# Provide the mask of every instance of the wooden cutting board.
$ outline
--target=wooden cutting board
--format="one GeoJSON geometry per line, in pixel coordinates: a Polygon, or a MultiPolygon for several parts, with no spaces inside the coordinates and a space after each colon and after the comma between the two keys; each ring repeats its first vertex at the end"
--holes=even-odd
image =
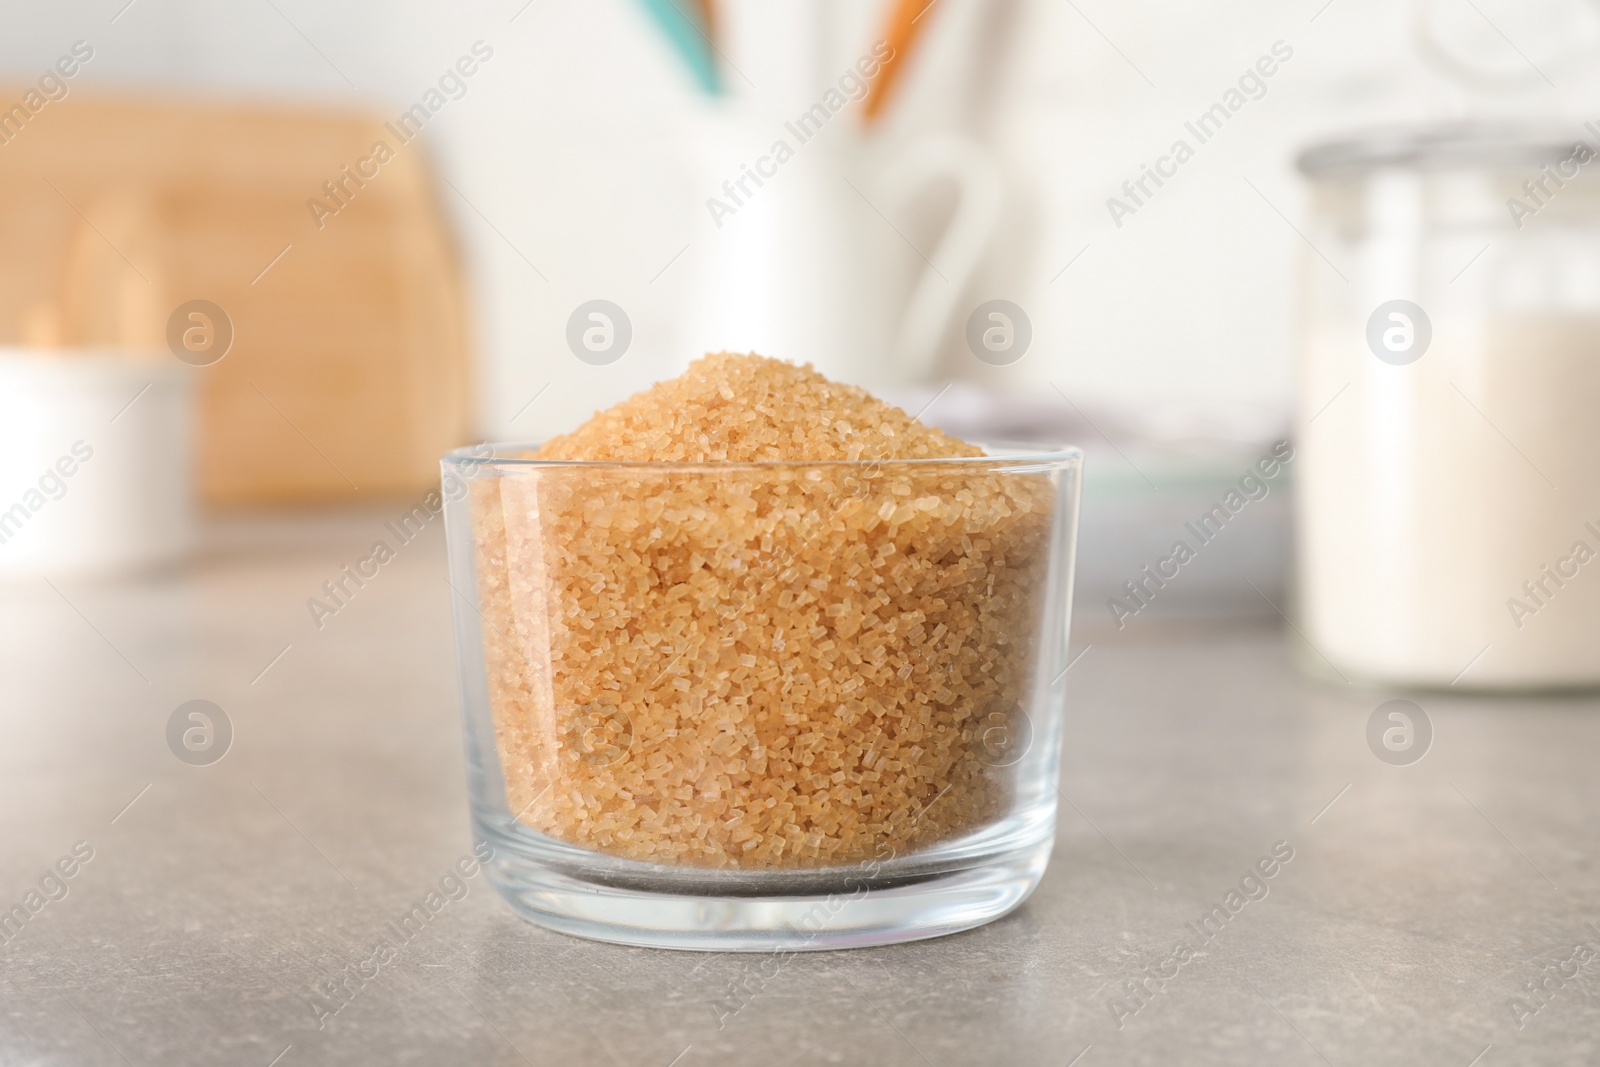
{"type": "Polygon", "coordinates": [[[0,342],[123,347],[168,363],[167,319],[180,304],[200,298],[222,307],[234,326],[233,346],[219,362],[193,370],[201,381],[197,470],[203,499],[219,505],[413,493],[437,481],[439,453],[465,442],[470,425],[470,375],[466,318],[458,254],[446,223],[422,138],[405,144],[375,116],[266,107],[95,97],[81,91],[43,108],[0,151],[0,342]],[[380,140],[394,153],[384,164],[369,162],[380,140]],[[331,196],[324,182],[341,182],[340,196],[331,196]]]}

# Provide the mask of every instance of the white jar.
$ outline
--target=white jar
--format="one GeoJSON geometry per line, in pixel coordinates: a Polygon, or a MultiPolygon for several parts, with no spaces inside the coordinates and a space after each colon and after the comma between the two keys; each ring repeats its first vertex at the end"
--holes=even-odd
{"type": "Polygon", "coordinates": [[[1312,180],[1298,466],[1298,612],[1310,662],[1323,662],[1348,679],[1463,688],[1546,688],[1600,684],[1600,179],[1600,128],[1547,137],[1509,129],[1452,128],[1392,133],[1320,145],[1301,155],[1300,168],[1312,180]]]}
{"type": "Polygon", "coordinates": [[[193,370],[169,359],[157,361],[124,351],[58,351],[0,348],[0,577],[87,577],[125,574],[176,562],[189,552],[195,539],[193,508],[193,370]]]}

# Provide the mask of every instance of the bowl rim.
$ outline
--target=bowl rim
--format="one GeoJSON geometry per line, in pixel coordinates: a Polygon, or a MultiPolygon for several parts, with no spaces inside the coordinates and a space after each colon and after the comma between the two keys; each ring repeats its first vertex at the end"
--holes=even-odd
{"type": "Polygon", "coordinates": [[[1066,468],[1083,463],[1084,449],[1074,445],[1019,442],[968,442],[986,450],[983,455],[949,457],[795,460],[745,461],[642,461],[538,459],[524,455],[501,455],[505,451],[524,453],[539,449],[541,442],[487,442],[452,449],[441,456],[441,466],[459,469],[486,467],[518,469],[539,468],[613,468],[621,470],[676,472],[711,472],[830,468],[857,469],[952,467],[959,469],[991,467],[996,464],[1022,464],[1066,468]]]}
{"type": "Polygon", "coordinates": [[[1447,170],[1519,170],[1557,162],[1584,143],[1584,139],[1545,125],[1498,121],[1494,122],[1455,122],[1381,125],[1359,129],[1317,141],[1303,148],[1294,159],[1301,174],[1314,179],[1366,175],[1385,168],[1447,170]]]}

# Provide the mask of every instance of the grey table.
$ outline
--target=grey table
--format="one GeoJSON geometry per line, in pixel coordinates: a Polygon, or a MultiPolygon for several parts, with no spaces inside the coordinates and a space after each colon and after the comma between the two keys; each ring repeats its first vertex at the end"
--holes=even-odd
{"type": "Polygon", "coordinates": [[[1276,629],[1146,625],[1078,635],[1056,857],[1037,894],[1012,917],[964,935],[898,947],[796,957],[771,976],[749,957],[640,950],[568,939],[515,919],[479,875],[319,1028],[318,987],[368,958],[386,923],[423,898],[469,848],[442,535],[436,522],[318,630],[305,601],[385,533],[383,510],[312,518],[233,520],[212,526],[203,555],[186,572],[120,584],[26,583],[1,594],[0,910],[22,904],[30,918],[0,946],[0,1065],[588,1064],[645,1067],[715,1063],[1006,1064],[1574,1064],[1600,1059],[1600,958],[1578,962],[1575,945],[1600,946],[1599,815],[1600,701],[1416,696],[1435,729],[1427,757],[1407,767],[1380,762],[1365,740],[1367,718],[1389,694],[1303,681],[1276,629]],[[235,730],[230,752],[212,765],[188,766],[170,752],[165,731],[174,708],[199,697],[223,707],[235,730]],[[1279,841],[1289,860],[1209,939],[1193,929],[1279,841]],[[1170,952],[1180,940],[1196,951],[1181,963],[1170,952]]]}

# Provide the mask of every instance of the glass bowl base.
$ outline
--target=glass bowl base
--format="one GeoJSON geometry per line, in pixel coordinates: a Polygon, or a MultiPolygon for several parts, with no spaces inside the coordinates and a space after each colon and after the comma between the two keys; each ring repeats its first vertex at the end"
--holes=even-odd
{"type": "Polygon", "coordinates": [[[478,821],[478,836],[495,847],[494,857],[484,865],[491,882],[519,916],[561,933],[625,945],[696,951],[789,953],[866,947],[926,939],[970,929],[997,919],[1018,907],[1038,884],[1050,856],[1052,839],[978,856],[968,853],[953,863],[926,856],[820,871],[748,872],[752,878],[729,879],[729,872],[670,869],[657,878],[626,871],[652,867],[590,856],[576,863],[566,847],[542,848],[543,842],[491,822],[478,821]]]}

